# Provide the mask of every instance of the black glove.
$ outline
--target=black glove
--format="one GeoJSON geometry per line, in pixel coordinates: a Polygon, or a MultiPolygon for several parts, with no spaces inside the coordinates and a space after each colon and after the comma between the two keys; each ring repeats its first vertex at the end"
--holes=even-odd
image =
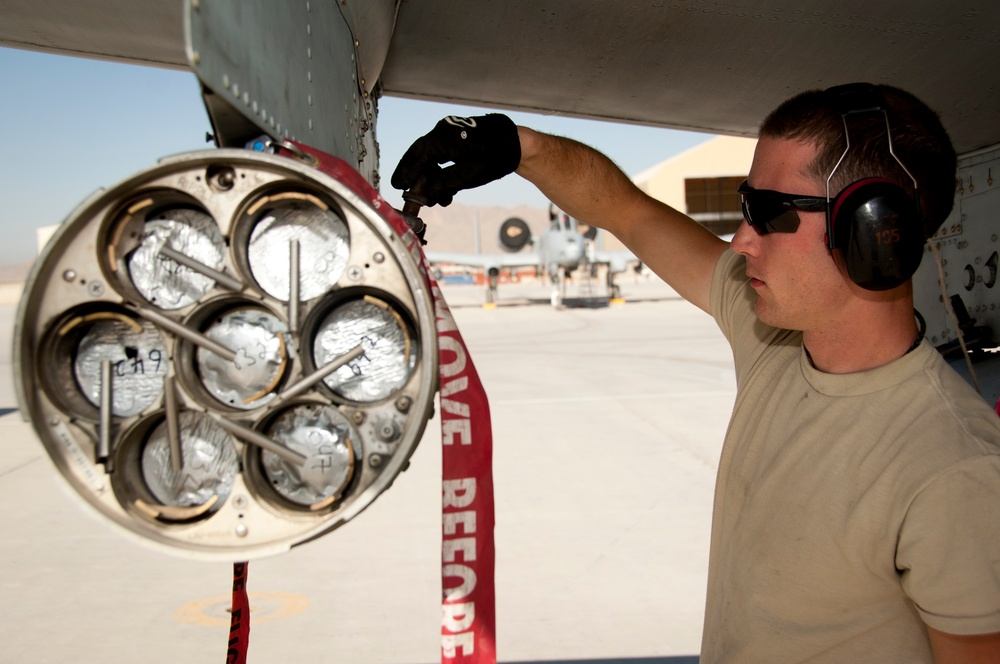
{"type": "Polygon", "coordinates": [[[391,184],[395,189],[408,190],[425,200],[426,205],[449,205],[457,191],[477,187],[507,175],[518,167],[521,155],[517,127],[509,117],[500,113],[466,118],[450,116],[438,122],[432,131],[415,141],[402,157],[391,178],[391,184]],[[443,169],[439,164],[453,162],[443,169]]]}

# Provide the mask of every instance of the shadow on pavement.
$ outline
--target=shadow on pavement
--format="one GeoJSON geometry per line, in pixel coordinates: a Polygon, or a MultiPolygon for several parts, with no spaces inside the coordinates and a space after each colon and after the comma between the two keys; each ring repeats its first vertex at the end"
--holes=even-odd
{"type": "Polygon", "coordinates": [[[672,656],[616,659],[561,660],[529,661],[508,662],[507,664],[698,664],[699,660],[699,656],[695,655],[687,656],[672,656]]]}
{"type": "Polygon", "coordinates": [[[680,655],[673,656],[629,658],[597,659],[549,660],[511,661],[501,660],[501,664],[699,664],[699,655],[680,655]]]}
{"type": "MultiPolygon", "coordinates": [[[[610,298],[604,296],[599,297],[570,297],[564,298],[559,308],[573,309],[586,308],[590,309],[607,308],[611,306],[610,298]]],[[[506,308],[530,306],[544,306],[551,307],[551,301],[547,298],[510,298],[506,300],[501,298],[495,306],[499,308],[506,308]]],[[[622,304],[626,306],[630,303],[672,301],[676,301],[681,299],[679,295],[668,295],[641,296],[626,298],[622,304]]],[[[484,308],[484,303],[480,301],[472,302],[448,302],[449,309],[478,308],[484,308]]]]}

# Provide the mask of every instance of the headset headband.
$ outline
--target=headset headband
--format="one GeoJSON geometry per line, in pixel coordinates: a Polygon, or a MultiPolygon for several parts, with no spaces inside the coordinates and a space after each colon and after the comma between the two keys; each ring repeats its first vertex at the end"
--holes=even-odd
{"type": "Polygon", "coordinates": [[[828,248],[834,249],[833,227],[833,209],[835,196],[831,196],[831,181],[851,148],[850,132],[848,120],[848,116],[861,113],[878,112],[884,116],[886,134],[890,155],[911,180],[913,187],[913,198],[919,205],[918,186],[917,180],[895,153],[893,143],[890,123],[883,93],[878,87],[871,83],[859,82],[830,87],[825,92],[831,102],[834,109],[841,117],[844,127],[845,149],[829,174],[826,181],[828,248]]]}
{"type": "MultiPolygon", "coordinates": [[[[919,265],[925,239],[920,213],[916,179],[894,152],[888,111],[882,90],[872,84],[860,83],[829,88],[826,92],[831,108],[841,116],[846,147],[827,177],[826,198],[827,247],[841,253],[847,274],[854,283],[869,290],[885,290],[899,286],[911,277],[919,265]],[[886,179],[883,174],[870,173],[833,195],[830,184],[852,148],[851,135],[852,117],[865,113],[877,113],[882,115],[889,154],[912,182],[912,190],[886,179]]],[[[878,131],[878,118],[870,130],[878,131]]]]}

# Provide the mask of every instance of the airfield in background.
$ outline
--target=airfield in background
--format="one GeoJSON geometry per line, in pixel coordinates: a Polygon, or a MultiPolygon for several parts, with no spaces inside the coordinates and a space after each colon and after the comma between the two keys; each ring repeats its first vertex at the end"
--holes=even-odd
{"type": "MultiPolygon", "coordinates": [[[[617,305],[567,294],[570,307],[551,309],[545,285],[524,282],[503,288],[497,309],[484,309],[482,287],[445,285],[443,289],[490,397],[495,452],[497,637],[500,662],[571,664],[690,664],[697,661],[704,603],[712,498],[719,452],[735,394],[731,355],[712,319],[681,299],[662,282],[635,275],[620,280],[626,304],[617,305]]],[[[125,662],[217,664],[225,660],[232,566],[184,559],[135,543],[86,510],[65,487],[31,428],[20,419],[12,388],[10,347],[15,310],[9,297],[0,308],[0,494],[2,590],[0,637],[6,662],[125,662]]],[[[248,587],[253,611],[249,662],[299,661],[394,664],[430,664],[439,660],[440,588],[440,442],[438,421],[432,419],[408,470],[365,513],[335,532],[281,556],[251,562],[248,587]]]]}

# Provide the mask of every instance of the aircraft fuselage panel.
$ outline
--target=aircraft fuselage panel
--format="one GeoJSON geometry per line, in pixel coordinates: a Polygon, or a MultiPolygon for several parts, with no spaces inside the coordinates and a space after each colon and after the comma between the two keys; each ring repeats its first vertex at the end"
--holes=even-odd
{"type": "Polygon", "coordinates": [[[338,2],[275,3],[264,0],[215,0],[186,3],[188,56],[199,79],[217,98],[207,103],[220,144],[226,147],[241,147],[248,140],[246,122],[232,122],[233,110],[272,138],[296,140],[341,158],[354,166],[377,188],[378,164],[375,131],[377,104],[375,88],[388,49],[395,6],[392,0],[370,1],[363,8],[347,10],[338,2]],[[229,106],[218,111],[219,99],[229,106]]]}

